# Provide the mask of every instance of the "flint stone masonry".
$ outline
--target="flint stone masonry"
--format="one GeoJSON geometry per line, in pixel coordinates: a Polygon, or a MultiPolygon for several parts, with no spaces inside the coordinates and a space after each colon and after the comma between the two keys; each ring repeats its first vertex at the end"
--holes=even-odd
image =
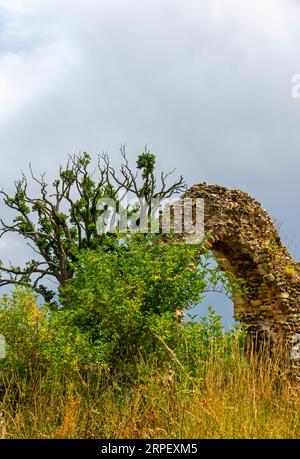
{"type": "Polygon", "coordinates": [[[294,374],[300,377],[300,270],[299,263],[292,258],[282,243],[277,230],[268,214],[256,200],[247,193],[216,185],[198,184],[189,189],[182,197],[187,198],[204,198],[204,228],[206,239],[206,246],[211,250],[223,269],[244,280],[248,290],[246,295],[236,300],[234,306],[235,313],[239,315],[240,321],[248,326],[248,338],[253,341],[264,340],[274,344],[283,342],[286,347],[290,370],[294,374]]]}

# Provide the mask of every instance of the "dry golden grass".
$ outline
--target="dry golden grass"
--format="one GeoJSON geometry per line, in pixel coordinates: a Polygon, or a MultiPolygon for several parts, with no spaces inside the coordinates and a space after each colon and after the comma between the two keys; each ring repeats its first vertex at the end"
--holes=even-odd
{"type": "Polygon", "coordinates": [[[234,349],[228,358],[212,357],[199,363],[193,376],[184,374],[179,367],[169,379],[168,372],[160,373],[152,366],[152,376],[147,378],[139,378],[134,385],[120,387],[113,381],[103,383],[103,378],[100,371],[98,381],[94,374],[92,383],[82,380],[62,382],[54,378],[50,384],[41,377],[37,377],[26,384],[2,375],[2,385],[6,380],[6,388],[1,407],[5,424],[6,438],[170,438],[174,439],[187,438],[300,438],[300,399],[297,386],[280,373],[279,361],[274,358],[259,359],[254,353],[247,357],[234,349]]]}

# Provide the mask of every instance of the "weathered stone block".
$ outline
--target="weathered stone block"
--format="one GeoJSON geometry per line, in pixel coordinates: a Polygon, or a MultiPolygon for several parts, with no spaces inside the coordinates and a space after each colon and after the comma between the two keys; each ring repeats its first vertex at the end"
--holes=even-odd
{"type": "Polygon", "coordinates": [[[253,300],[250,302],[252,306],[258,307],[258,306],[262,305],[262,300],[256,299],[254,300],[253,300]]]}

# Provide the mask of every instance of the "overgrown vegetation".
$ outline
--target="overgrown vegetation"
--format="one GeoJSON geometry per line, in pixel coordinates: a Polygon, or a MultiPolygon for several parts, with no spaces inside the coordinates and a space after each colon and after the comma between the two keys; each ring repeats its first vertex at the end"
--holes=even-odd
{"type": "MultiPolygon", "coordinates": [[[[36,369],[23,375],[3,363],[0,373],[2,393],[1,408],[5,422],[2,435],[8,438],[204,438],[298,438],[300,433],[299,411],[300,401],[298,394],[289,381],[279,377],[280,360],[275,357],[260,359],[255,353],[245,356],[241,344],[242,339],[240,331],[224,332],[220,323],[220,318],[211,312],[210,316],[199,323],[187,326],[181,344],[176,347],[178,362],[169,355],[168,364],[162,366],[159,351],[146,361],[141,358],[137,361],[134,381],[123,383],[103,365],[95,364],[85,368],[76,365],[71,372],[58,369],[51,357],[49,368],[42,363],[41,354],[32,356],[32,343],[24,336],[23,347],[8,348],[8,361],[19,368],[20,362],[13,355],[14,350],[36,364],[36,369]]],[[[35,311],[29,304],[29,298],[19,297],[19,308],[24,300],[24,311],[35,311]]],[[[32,312],[27,315],[27,328],[34,327],[32,312]]],[[[46,347],[55,346],[48,341],[46,347]]]]}
{"type": "Polygon", "coordinates": [[[87,153],[71,156],[65,167],[60,167],[58,176],[50,186],[44,173],[39,177],[35,176],[30,165],[31,179],[39,190],[35,195],[30,194],[29,183],[25,174],[15,182],[15,192],[11,195],[3,190],[0,191],[5,205],[15,213],[12,223],[7,223],[0,219],[0,238],[12,233],[22,237],[33,250],[35,257],[27,262],[24,267],[11,265],[6,266],[0,261],[0,286],[11,285],[30,286],[48,302],[53,300],[55,293],[43,282],[49,277],[59,285],[63,285],[73,277],[73,264],[78,258],[80,251],[84,249],[93,250],[114,240],[107,241],[106,235],[98,231],[98,221],[104,210],[99,204],[99,199],[117,199],[121,207],[125,192],[137,200],[137,208],[143,208],[153,200],[163,200],[186,189],[182,175],[173,184],[168,180],[174,171],[159,174],[159,180],[155,171],[156,157],[147,149],[137,157],[136,168],[130,167],[125,151],[125,147],[121,146],[123,162],[118,173],[111,165],[107,154],[99,155],[96,169],[92,169],[91,156],[87,153]]]}
{"type": "Polygon", "coordinates": [[[0,411],[2,415],[2,436],[10,438],[246,438],[276,437],[293,438],[299,436],[300,425],[297,413],[300,403],[297,393],[281,372],[279,351],[271,355],[245,353],[244,343],[246,331],[237,321],[232,330],[224,331],[219,317],[211,307],[208,316],[195,323],[189,316],[189,310],[201,301],[205,292],[221,288],[231,298],[243,294],[243,284],[211,263],[212,254],[201,244],[183,244],[172,235],[135,233],[127,235],[116,233],[99,235],[95,227],[99,209],[95,203],[100,196],[114,196],[119,188],[134,193],[140,201],[169,196],[179,191],[183,185],[182,177],[172,185],[166,185],[167,175],[161,174],[161,189],[156,188],[155,156],[146,150],[137,160],[137,171],[141,170],[141,185],[137,181],[137,174],[130,169],[123,150],[124,163],[121,167],[121,180],[104,155],[100,181],[96,182],[88,171],[90,157],[86,155],[73,158],[54,185],[55,192],[52,196],[43,177],[39,181],[41,197],[34,199],[28,197],[26,177],[16,184],[17,190],[14,197],[5,196],[6,204],[17,212],[13,225],[4,225],[3,232],[16,232],[33,243],[43,261],[31,261],[23,270],[18,267],[2,268],[2,285],[15,284],[16,289],[0,298],[0,333],[6,337],[6,357],[0,360],[0,411]],[[49,274],[59,281],[57,308],[53,305],[53,294],[38,282],[49,274]],[[69,203],[68,210],[62,211],[59,206],[64,199],[69,203]],[[80,196],[71,197],[72,186],[80,196]],[[32,213],[38,217],[35,222],[29,217],[32,213]],[[40,302],[37,294],[42,294],[44,301],[40,302]]]}
{"type": "Polygon", "coordinates": [[[181,306],[188,308],[199,301],[206,288],[221,281],[230,289],[231,284],[217,268],[211,269],[208,257],[195,257],[196,247],[169,243],[162,246],[157,237],[139,237],[120,241],[119,252],[86,251],[80,258],[73,279],[61,291],[61,298],[65,306],[57,310],[37,305],[36,296],[32,291],[20,288],[2,298],[0,313],[0,332],[7,337],[7,356],[0,363],[1,406],[7,438],[265,438],[296,438],[300,432],[298,413],[300,400],[291,383],[280,375],[280,353],[276,351],[272,357],[244,353],[244,331],[237,323],[233,330],[225,331],[218,316],[210,308],[210,314],[197,322],[181,320],[181,306]]]}
{"type": "Polygon", "coordinates": [[[38,306],[36,297],[30,290],[22,288],[16,289],[12,296],[3,296],[0,312],[0,333],[5,336],[8,344],[7,357],[2,363],[6,370],[11,369],[22,376],[31,377],[35,372],[48,371],[51,367],[58,375],[63,372],[84,371],[91,366],[102,366],[122,382],[134,380],[139,361],[150,362],[154,358],[163,371],[173,359],[177,365],[181,359],[189,364],[188,370],[192,371],[197,356],[197,343],[193,354],[184,354],[184,343],[196,341],[210,343],[217,340],[218,324],[214,325],[209,336],[211,326],[206,328],[205,336],[200,324],[182,321],[183,309],[187,310],[200,302],[205,291],[214,288],[220,281],[229,295],[232,290],[234,282],[217,267],[211,268],[210,253],[200,246],[177,244],[170,237],[167,242],[162,235],[136,235],[119,238],[114,250],[108,251],[103,249],[82,251],[74,267],[73,279],[60,289],[61,308],[53,310],[46,304],[38,306]],[[199,249],[203,255],[198,256],[199,249]]]}

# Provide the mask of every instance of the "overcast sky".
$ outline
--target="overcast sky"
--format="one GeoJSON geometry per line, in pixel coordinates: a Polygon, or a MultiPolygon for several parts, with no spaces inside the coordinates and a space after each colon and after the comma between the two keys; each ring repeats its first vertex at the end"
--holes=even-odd
{"type": "MultiPolygon", "coordinates": [[[[48,170],[50,177],[66,159],[68,154],[84,150],[95,154],[104,150],[109,152],[114,161],[118,161],[120,143],[126,143],[129,157],[133,160],[146,144],[159,156],[159,166],[164,169],[177,168],[185,177],[189,185],[205,181],[245,190],[257,198],[276,220],[282,223],[281,233],[291,252],[300,260],[298,197],[300,193],[300,100],[291,97],[291,78],[300,72],[300,2],[293,0],[150,0],[0,0],[0,125],[1,185],[9,188],[21,169],[26,170],[30,160],[36,171],[48,170]]],[[[0,248],[4,252],[9,249],[1,243],[0,248]]],[[[20,245],[17,256],[23,256],[20,245]]]]}

